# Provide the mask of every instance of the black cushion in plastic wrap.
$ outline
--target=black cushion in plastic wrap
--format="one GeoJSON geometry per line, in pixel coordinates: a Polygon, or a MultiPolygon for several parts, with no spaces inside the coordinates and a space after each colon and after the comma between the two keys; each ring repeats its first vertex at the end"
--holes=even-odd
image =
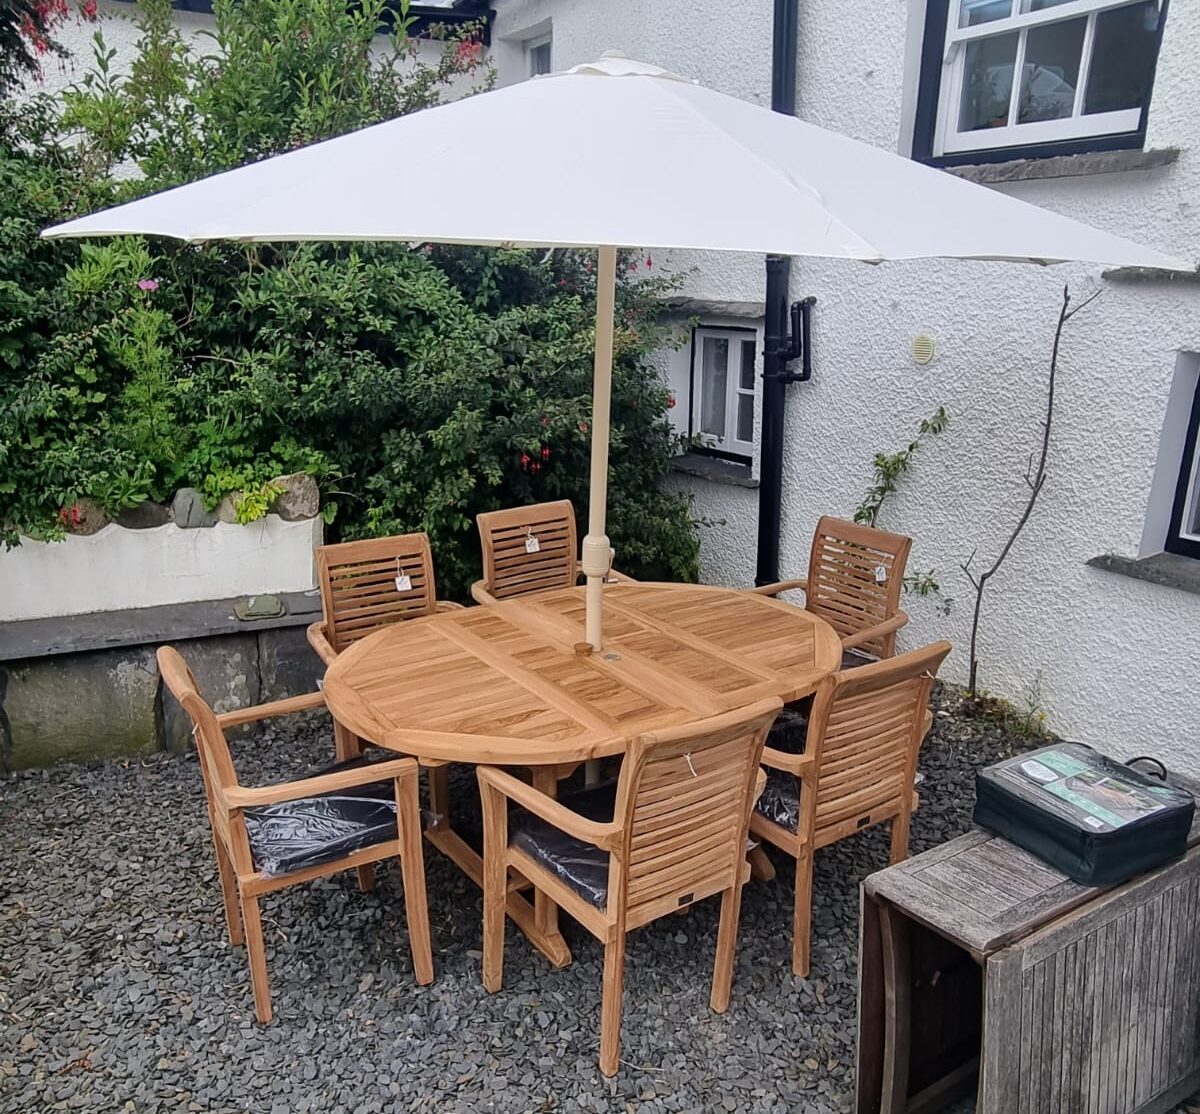
{"type": "MultiPolygon", "coordinates": [[[[341,858],[357,850],[398,837],[394,781],[389,779],[326,794],[276,804],[244,809],[244,814],[254,864],[263,875],[276,876],[341,858]]],[[[314,771],[307,775],[311,777],[371,765],[368,759],[356,758],[314,771]]]]}
{"type": "MultiPolygon", "coordinates": [[[[609,864],[609,852],[568,835],[539,817],[522,811],[510,817],[510,844],[524,851],[597,908],[604,909],[607,903],[609,864]]],[[[598,786],[561,798],[560,804],[589,820],[604,823],[612,822],[615,807],[616,783],[598,786]]]]}
{"type": "Polygon", "coordinates": [[[841,669],[846,670],[872,664],[880,659],[861,651],[853,649],[843,651],[841,669]]]}
{"type": "Polygon", "coordinates": [[[769,731],[765,745],[769,748],[791,754],[802,754],[805,748],[808,725],[808,717],[811,701],[807,699],[794,704],[784,705],[769,731]]]}
{"type": "Polygon", "coordinates": [[[800,803],[799,779],[795,775],[766,767],[766,784],[756,804],[756,811],[767,819],[793,832],[798,830],[800,803]]]}

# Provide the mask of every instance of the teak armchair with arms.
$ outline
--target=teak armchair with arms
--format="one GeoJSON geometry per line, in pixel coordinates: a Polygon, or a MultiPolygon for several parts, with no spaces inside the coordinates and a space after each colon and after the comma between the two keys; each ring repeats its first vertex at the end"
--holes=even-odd
{"type": "MultiPolygon", "coordinates": [[[[164,682],[191,719],[199,756],[229,936],[235,946],[246,943],[256,1015],[260,1022],[270,1022],[272,1012],[259,900],[263,894],[350,868],[362,870],[383,859],[399,857],[415,977],[420,985],[432,982],[433,972],[417,790],[418,763],[409,757],[374,763],[357,759],[297,780],[255,788],[239,784],[224,729],[273,717],[325,707],[322,694],[315,693],[217,715],[201,697],[186,662],[174,648],[160,646],[156,656],[164,682]]],[[[365,889],[373,880],[359,873],[365,889]]]]}
{"type": "Polygon", "coordinates": [[[710,1005],[723,1013],[729,1000],[742,886],[747,879],[746,842],[751,809],[762,780],[759,761],[766,734],[782,704],[770,699],[733,712],[637,737],[626,752],[618,781],[557,802],[496,768],[481,767],[478,772],[484,810],[484,930],[483,981],[489,992],[501,989],[508,871],[512,870],[563,909],[605,945],[600,1058],[601,1072],[612,1076],[618,1065],[625,942],[627,932],[717,893],[723,897],[710,1005]],[[527,815],[509,822],[508,800],[523,807],[527,815]]]}
{"type": "Polygon", "coordinates": [[[750,589],[755,593],[776,596],[786,590],[803,590],[806,609],[831,624],[840,636],[844,653],[844,669],[860,665],[874,658],[886,658],[895,654],[896,632],[907,623],[908,616],[898,607],[912,538],[825,515],[819,521],[812,543],[808,572],[805,578],[779,582],[750,589]]]}
{"type": "Polygon", "coordinates": [[[767,786],[757,801],[750,827],[752,835],[778,846],[796,860],[794,915],[793,971],[804,978],[809,970],[813,852],[872,825],[891,820],[891,862],[907,858],[910,819],[917,802],[914,787],[918,751],[933,721],[928,708],[934,676],[952,646],[944,641],[912,652],[830,675],[822,680],[814,696],[805,742],[799,754],[764,747],[762,761],[767,770],[767,786]]]}
{"type": "MultiPolygon", "coordinates": [[[[579,578],[579,546],[574,510],[569,499],[481,513],[477,517],[483,556],[483,578],[472,585],[471,593],[476,602],[486,604],[539,591],[576,586],[579,578]]],[[[630,580],[626,576],[610,569],[609,580],[630,580]]]]}
{"type": "MultiPolygon", "coordinates": [[[[315,551],[324,618],[307,629],[308,640],[326,667],[351,644],[393,623],[420,618],[442,611],[462,609],[459,603],[438,600],[431,548],[427,533],[414,533],[321,546],[315,551]]],[[[445,765],[430,764],[431,807],[436,814],[448,813],[448,792],[445,765]]],[[[362,741],[335,721],[335,739],[338,757],[347,760],[362,753],[362,741]]],[[[369,885],[370,866],[362,868],[363,881],[369,885]]]]}

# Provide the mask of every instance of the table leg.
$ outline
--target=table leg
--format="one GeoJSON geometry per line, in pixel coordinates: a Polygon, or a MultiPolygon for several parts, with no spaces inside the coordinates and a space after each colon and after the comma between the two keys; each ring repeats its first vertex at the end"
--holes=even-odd
{"type": "Polygon", "coordinates": [[[768,882],[774,879],[776,872],[773,864],[761,844],[757,844],[749,851],[748,858],[751,869],[751,876],[755,881],[768,882]]]}
{"type": "Polygon", "coordinates": [[[880,901],[877,908],[883,980],[884,1035],[880,1114],[903,1114],[908,1110],[911,1028],[909,950],[908,921],[885,901],[880,901]]]}
{"type": "MultiPolygon", "coordinates": [[[[429,766],[429,788],[430,808],[437,818],[436,826],[426,831],[425,836],[428,842],[447,857],[478,885],[482,885],[482,857],[452,829],[447,765],[429,766]]],[[[557,906],[550,902],[550,908],[536,907],[518,893],[516,885],[511,884],[505,909],[512,920],[555,968],[562,968],[571,962],[571,953],[557,926],[557,906]]],[[[557,767],[536,767],[533,772],[533,784],[541,791],[554,797],[557,784],[557,767]]],[[[543,896],[539,894],[535,900],[541,902],[543,896]]]]}

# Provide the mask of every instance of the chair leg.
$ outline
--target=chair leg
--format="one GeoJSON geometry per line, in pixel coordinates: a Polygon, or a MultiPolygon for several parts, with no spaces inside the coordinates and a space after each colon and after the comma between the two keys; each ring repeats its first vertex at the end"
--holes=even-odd
{"type": "Polygon", "coordinates": [[[214,829],[213,836],[228,933],[231,945],[236,947],[243,945],[244,939],[241,915],[238,903],[237,882],[233,867],[221,838],[214,829]]]}
{"type": "Polygon", "coordinates": [[[890,864],[897,864],[907,859],[909,851],[910,812],[906,809],[892,819],[891,831],[890,864]]]}
{"type": "Polygon", "coordinates": [[[258,898],[243,893],[240,898],[256,1016],[260,1023],[266,1024],[271,1021],[272,1011],[267,969],[265,947],[258,898]]]}
{"type": "Polygon", "coordinates": [[[448,781],[449,765],[440,765],[428,767],[428,779],[430,810],[434,815],[434,825],[440,828],[450,828],[450,803],[448,781]]]}
{"type": "Polygon", "coordinates": [[[434,974],[424,865],[417,774],[399,780],[397,788],[399,824],[401,844],[400,860],[410,946],[416,980],[419,985],[428,985],[434,981],[434,974]]]}
{"type": "Polygon", "coordinates": [[[807,978],[809,973],[811,948],[811,896],[813,867],[812,850],[809,845],[801,849],[796,865],[794,905],[793,972],[798,977],[807,978]]]}
{"type": "Polygon", "coordinates": [[[715,1012],[724,1013],[729,1005],[738,931],[742,885],[740,883],[723,892],[722,896],[710,1006],[715,1012]]]}
{"type": "Polygon", "coordinates": [[[620,931],[606,946],[603,973],[602,1008],[600,1054],[600,1068],[603,1075],[612,1076],[616,1074],[619,1065],[620,1037],[622,1012],[625,935],[620,931]]]}
{"type": "Polygon", "coordinates": [[[480,785],[483,820],[483,860],[482,877],[483,899],[483,943],[482,978],[485,989],[493,994],[502,988],[505,939],[507,890],[507,804],[503,797],[481,781],[480,785]]]}
{"type": "Polygon", "coordinates": [[[362,756],[362,744],[360,739],[347,728],[335,720],[334,725],[335,753],[338,761],[346,761],[362,756]]]}

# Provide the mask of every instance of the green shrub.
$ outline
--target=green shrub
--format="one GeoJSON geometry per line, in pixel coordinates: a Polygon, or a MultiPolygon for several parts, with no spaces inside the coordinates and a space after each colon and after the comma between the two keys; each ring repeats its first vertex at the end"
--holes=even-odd
{"type": "MultiPolygon", "coordinates": [[[[34,139],[0,146],[0,523],[9,545],[22,533],[51,538],[61,530],[61,509],[88,495],[113,512],[193,485],[211,505],[240,491],[239,518],[265,513],[272,477],[301,470],[318,478],[335,535],[349,537],[414,530],[430,532],[443,589],[458,595],[479,572],[474,514],[500,506],[566,496],[586,516],[594,302],[591,254],[376,244],[218,245],[199,247],[129,238],[81,244],[41,242],[38,229],[71,215],[435,103],[453,79],[487,85],[491,76],[470,36],[449,38],[435,64],[417,61],[402,12],[388,51],[377,50],[381,2],[350,10],[338,0],[217,0],[214,50],[191,55],[172,25],[168,0],[145,0],[138,57],[126,77],[115,72],[101,34],[92,70],[34,139]]],[[[618,302],[610,489],[610,533],[624,569],[694,579],[698,545],[687,499],[660,488],[678,444],[666,416],[668,395],[645,358],[665,341],[654,320],[669,281],[633,279],[623,267],[618,302]]]]}

